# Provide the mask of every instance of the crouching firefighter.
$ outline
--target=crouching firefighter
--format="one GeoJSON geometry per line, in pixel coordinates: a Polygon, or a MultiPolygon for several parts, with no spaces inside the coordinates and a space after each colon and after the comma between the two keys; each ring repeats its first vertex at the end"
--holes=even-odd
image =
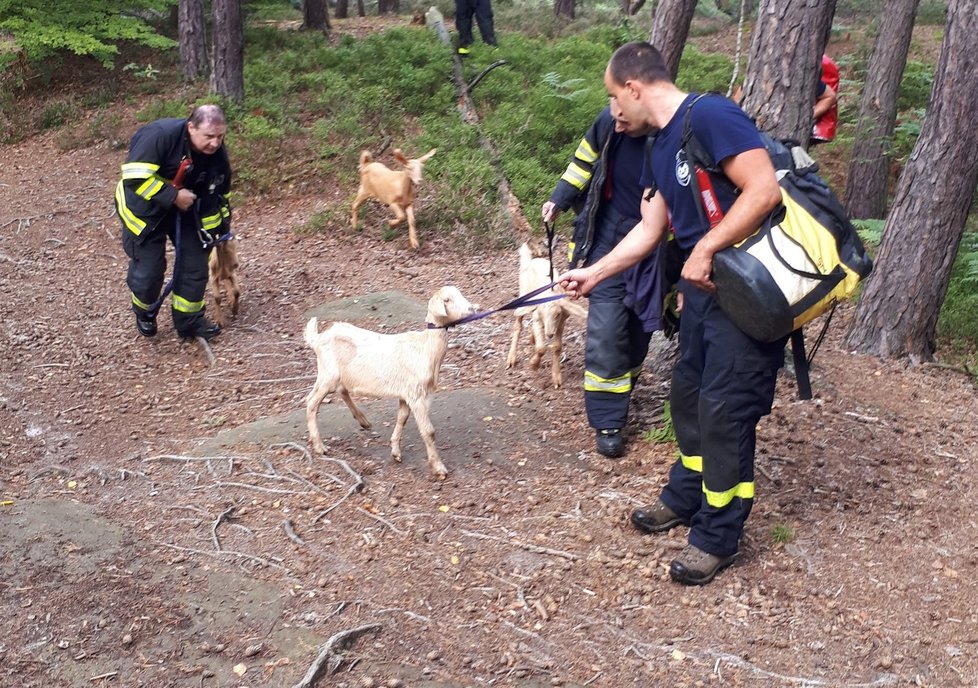
{"type": "Polygon", "coordinates": [[[129,259],[127,279],[138,332],[147,338],[157,334],[157,314],[167,294],[172,290],[171,308],[174,327],[180,337],[210,339],[220,333],[220,327],[206,318],[204,301],[210,251],[215,244],[230,238],[230,208],[227,198],[231,184],[231,170],[224,142],[227,126],[224,114],[218,106],[210,104],[195,108],[189,119],[171,118],[158,120],[139,129],[132,138],[127,158],[121,167],[122,177],[116,188],[115,205],[122,224],[122,245],[129,259]],[[163,289],[166,266],[166,244],[168,236],[174,247],[174,263],[171,282],[163,289]]]}
{"type": "MultiPolygon", "coordinates": [[[[631,392],[639,377],[649,346],[651,333],[661,328],[662,310],[665,282],[660,250],[655,250],[637,265],[603,282],[590,293],[585,354],[584,399],[589,423],[595,431],[597,452],[615,459],[625,453],[622,431],[627,421],[631,392]]],[[[569,257],[571,268],[592,264],[611,251],[639,221],[642,191],[640,178],[647,131],[640,130],[624,119],[616,121],[610,106],[603,110],[589,128],[549,200],[543,207],[543,219],[549,222],[559,211],[574,207],[580,209],[575,222],[569,257]]]]}

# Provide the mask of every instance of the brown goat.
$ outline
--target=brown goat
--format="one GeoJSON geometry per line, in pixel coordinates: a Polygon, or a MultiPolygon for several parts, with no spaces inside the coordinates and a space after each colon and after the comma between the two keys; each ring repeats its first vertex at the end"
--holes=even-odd
{"type": "Polygon", "coordinates": [[[360,183],[357,195],[352,207],[351,222],[352,228],[356,231],[358,224],[358,209],[368,198],[375,198],[387,205],[394,211],[396,217],[388,221],[391,228],[396,227],[407,217],[409,228],[409,239],[411,247],[415,249],[419,248],[413,207],[416,189],[422,180],[423,165],[435,154],[437,149],[432,149],[424,155],[415,159],[407,159],[399,148],[393,152],[394,158],[406,169],[395,171],[390,169],[381,163],[374,161],[371,153],[365,150],[361,152],[359,169],[360,183]]]}
{"type": "Polygon", "coordinates": [[[208,287],[211,295],[212,307],[215,322],[223,328],[226,323],[221,302],[225,300],[233,315],[237,316],[239,309],[239,302],[241,293],[237,276],[237,272],[239,265],[236,246],[237,242],[233,240],[219,242],[214,248],[209,259],[209,280],[208,287]]]}

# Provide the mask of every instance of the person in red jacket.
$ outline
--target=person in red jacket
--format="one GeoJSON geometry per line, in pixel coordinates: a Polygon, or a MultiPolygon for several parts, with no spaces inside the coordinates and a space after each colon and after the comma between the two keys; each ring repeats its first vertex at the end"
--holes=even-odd
{"type": "Polygon", "coordinates": [[[838,106],[839,70],[837,64],[828,55],[822,55],[822,70],[813,111],[814,121],[810,143],[813,144],[831,141],[835,138],[838,122],[838,106]]]}

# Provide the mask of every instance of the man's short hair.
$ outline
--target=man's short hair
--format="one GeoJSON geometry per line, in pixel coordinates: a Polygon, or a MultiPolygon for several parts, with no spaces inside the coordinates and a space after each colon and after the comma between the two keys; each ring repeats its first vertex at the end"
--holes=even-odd
{"type": "Polygon", "coordinates": [[[206,104],[195,107],[189,119],[190,122],[196,129],[206,123],[220,125],[226,125],[226,118],[221,108],[214,104],[206,104]]]}
{"type": "Polygon", "coordinates": [[[612,56],[608,66],[609,75],[618,85],[624,85],[626,81],[635,80],[645,83],[653,83],[659,81],[673,82],[663,57],[659,50],[649,43],[645,42],[631,42],[620,47],[612,56]]]}

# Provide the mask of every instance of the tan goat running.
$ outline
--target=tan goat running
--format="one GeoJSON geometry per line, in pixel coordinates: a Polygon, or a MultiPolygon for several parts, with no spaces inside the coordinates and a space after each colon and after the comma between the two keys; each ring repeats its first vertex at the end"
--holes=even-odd
{"type": "Polygon", "coordinates": [[[358,224],[358,209],[368,198],[375,198],[387,205],[394,211],[396,217],[388,222],[391,228],[398,226],[406,217],[408,221],[410,246],[415,249],[419,248],[413,207],[417,186],[421,183],[424,164],[435,154],[437,149],[433,148],[427,154],[415,159],[407,159],[400,149],[395,149],[392,156],[406,169],[394,171],[379,162],[374,161],[371,153],[365,150],[361,152],[359,169],[360,185],[352,207],[351,222],[352,228],[356,231],[358,224]]]}

